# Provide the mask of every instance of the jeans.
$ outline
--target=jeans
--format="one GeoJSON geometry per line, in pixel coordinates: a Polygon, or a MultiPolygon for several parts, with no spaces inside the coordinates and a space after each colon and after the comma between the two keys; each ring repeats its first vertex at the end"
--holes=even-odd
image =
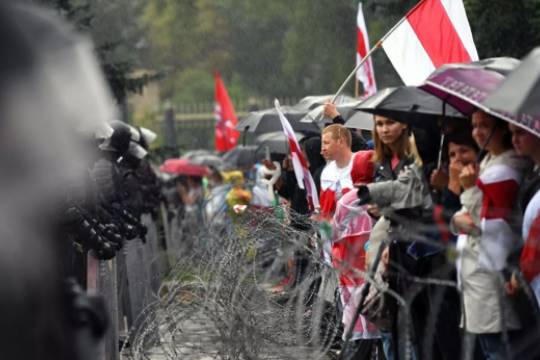
{"type": "MultiPolygon", "coordinates": [[[[383,347],[383,351],[385,355],[387,360],[395,360],[396,358],[394,354],[394,341],[391,332],[382,332],[381,330],[381,336],[383,347]]],[[[411,360],[417,360],[416,351],[413,346],[413,348],[411,354],[411,360]]],[[[402,357],[399,358],[403,358],[403,355],[402,357]]]]}
{"type": "Polygon", "coordinates": [[[392,334],[389,332],[382,332],[381,330],[381,337],[383,346],[383,350],[386,358],[388,360],[394,360],[394,349],[392,339],[392,334]]]}
{"type": "Polygon", "coordinates": [[[372,360],[383,359],[383,353],[380,339],[363,339],[359,340],[351,341],[342,350],[341,359],[346,360],[372,360]]]}
{"type": "Polygon", "coordinates": [[[500,360],[506,358],[506,352],[505,345],[503,341],[502,333],[490,333],[488,334],[477,334],[478,341],[486,359],[487,360],[500,360]]]}

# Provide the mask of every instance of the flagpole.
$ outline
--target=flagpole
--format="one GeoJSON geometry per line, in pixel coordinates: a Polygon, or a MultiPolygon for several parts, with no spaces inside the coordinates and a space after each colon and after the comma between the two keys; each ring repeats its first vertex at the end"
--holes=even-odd
{"type": "Polygon", "coordinates": [[[345,80],[331,100],[333,104],[337,98],[343,91],[355,74],[360,68],[375,51],[381,47],[383,43],[403,22],[407,19],[407,15],[414,11],[418,7],[426,0],[423,0],[418,3],[403,17],[375,44],[361,61],[357,65],[345,80]]]}
{"type": "MultiPolygon", "coordinates": [[[[383,39],[379,40],[375,46],[374,45],[362,60],[361,60],[349,75],[337,91],[336,93],[331,100],[331,103],[334,103],[339,95],[340,95],[353,77],[360,68],[367,60],[378,48],[382,46],[382,40],[383,39]]],[[[390,31],[392,31],[398,26],[396,26],[390,31]]]]}
{"type": "Polygon", "coordinates": [[[358,98],[359,96],[359,81],[357,77],[355,79],[355,98],[358,98]]]}

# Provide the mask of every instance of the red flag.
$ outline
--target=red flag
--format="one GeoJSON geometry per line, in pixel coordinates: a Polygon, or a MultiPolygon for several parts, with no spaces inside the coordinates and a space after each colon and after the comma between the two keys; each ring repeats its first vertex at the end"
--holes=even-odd
{"type": "MultiPolygon", "coordinates": [[[[357,17],[357,48],[356,52],[357,64],[367,55],[369,48],[369,39],[366,25],[363,14],[362,4],[360,1],[357,17]]],[[[376,93],[377,89],[374,73],[372,59],[368,58],[361,68],[358,70],[356,75],[358,80],[363,84],[364,91],[363,95],[367,97],[376,93]]]]}
{"type": "Polygon", "coordinates": [[[215,72],[215,107],[214,114],[216,119],[215,132],[215,147],[216,151],[223,152],[230,150],[236,146],[240,133],[236,130],[237,120],[235,113],[234,108],[224,84],[218,72],[215,72]]]}
{"type": "Polygon", "coordinates": [[[383,48],[394,67],[406,85],[419,85],[436,69],[443,64],[452,63],[468,62],[478,60],[478,56],[465,10],[462,0],[422,0],[406,16],[400,24],[386,39],[383,43],[383,48]]]}

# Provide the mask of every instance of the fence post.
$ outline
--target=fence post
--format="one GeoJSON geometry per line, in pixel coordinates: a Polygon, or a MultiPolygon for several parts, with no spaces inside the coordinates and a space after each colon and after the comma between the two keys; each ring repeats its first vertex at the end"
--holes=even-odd
{"type": "MultiPolygon", "coordinates": [[[[99,260],[89,251],[87,257],[87,290],[90,295],[100,295],[99,286],[99,260]]],[[[103,340],[98,344],[98,348],[96,352],[96,360],[106,360],[105,340],[103,340]]],[[[109,336],[109,328],[105,336],[109,336]]]]}
{"type": "Polygon", "coordinates": [[[172,105],[168,102],[165,108],[164,121],[164,125],[163,129],[165,142],[165,146],[173,150],[176,156],[178,151],[177,146],[176,132],[175,125],[175,113],[172,105]]]}

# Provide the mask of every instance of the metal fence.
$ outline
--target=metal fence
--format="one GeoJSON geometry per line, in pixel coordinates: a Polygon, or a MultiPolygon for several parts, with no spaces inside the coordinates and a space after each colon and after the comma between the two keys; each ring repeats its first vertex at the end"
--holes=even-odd
{"type": "MultiPolygon", "coordinates": [[[[214,107],[214,103],[206,102],[205,103],[185,104],[180,104],[174,105],[174,112],[176,139],[176,145],[180,151],[195,149],[205,149],[212,150],[214,147],[214,128],[215,124],[214,107]]],[[[263,98],[255,100],[239,100],[234,103],[236,114],[239,120],[251,111],[260,110],[273,107],[273,99],[267,98],[263,98]]],[[[280,103],[284,105],[294,105],[300,100],[296,98],[280,98],[280,103]]]]}

